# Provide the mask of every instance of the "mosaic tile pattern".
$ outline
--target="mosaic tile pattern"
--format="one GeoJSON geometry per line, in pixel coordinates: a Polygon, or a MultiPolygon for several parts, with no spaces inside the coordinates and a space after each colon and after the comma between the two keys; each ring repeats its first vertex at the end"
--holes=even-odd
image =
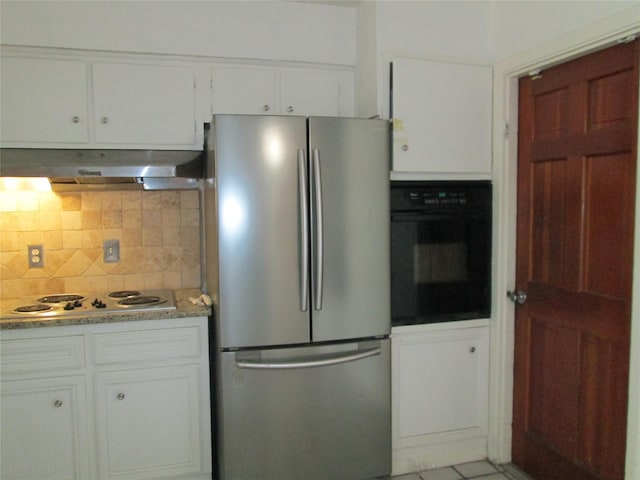
{"type": "Polygon", "coordinates": [[[61,193],[26,191],[0,191],[0,298],[12,298],[27,295],[86,290],[90,286],[92,290],[173,288],[200,288],[200,215],[198,190],[180,191],[142,191],[61,193]],[[120,263],[104,263],[102,250],[103,240],[116,239],[120,241],[120,263]],[[27,245],[44,245],[44,268],[28,268],[27,245]]]}

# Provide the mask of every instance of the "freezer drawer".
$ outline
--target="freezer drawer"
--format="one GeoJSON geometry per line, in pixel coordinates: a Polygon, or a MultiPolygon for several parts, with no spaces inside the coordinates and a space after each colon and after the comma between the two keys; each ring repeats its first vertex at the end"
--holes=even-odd
{"type": "Polygon", "coordinates": [[[355,343],[257,351],[227,352],[219,354],[218,408],[220,477],[226,480],[293,480],[297,479],[312,480],[362,480],[391,474],[390,341],[385,339],[355,343]]]}

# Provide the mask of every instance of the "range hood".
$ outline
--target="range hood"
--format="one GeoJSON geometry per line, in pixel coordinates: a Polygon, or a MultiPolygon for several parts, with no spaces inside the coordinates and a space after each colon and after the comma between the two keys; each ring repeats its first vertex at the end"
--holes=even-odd
{"type": "Polygon", "coordinates": [[[198,179],[202,178],[203,152],[196,151],[144,150],[57,149],[33,149],[1,148],[0,153],[0,177],[48,177],[53,190],[63,191],[84,190],[102,190],[143,189],[148,190],[198,188],[198,179]]]}

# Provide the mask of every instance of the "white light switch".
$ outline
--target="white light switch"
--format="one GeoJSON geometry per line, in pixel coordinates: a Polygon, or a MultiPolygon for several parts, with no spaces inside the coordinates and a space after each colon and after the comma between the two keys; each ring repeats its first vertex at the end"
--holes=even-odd
{"type": "Polygon", "coordinates": [[[104,240],[103,245],[103,259],[105,263],[115,263],[120,261],[120,255],[119,251],[120,249],[119,240],[115,239],[109,240],[104,240]]]}

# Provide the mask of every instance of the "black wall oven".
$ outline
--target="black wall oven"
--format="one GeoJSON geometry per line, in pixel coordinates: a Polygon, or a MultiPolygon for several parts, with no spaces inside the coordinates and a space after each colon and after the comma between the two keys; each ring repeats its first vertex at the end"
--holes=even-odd
{"type": "Polygon", "coordinates": [[[491,237],[492,187],[490,181],[392,181],[390,202],[391,208],[391,302],[392,326],[399,326],[490,317],[491,293],[491,237]]]}

